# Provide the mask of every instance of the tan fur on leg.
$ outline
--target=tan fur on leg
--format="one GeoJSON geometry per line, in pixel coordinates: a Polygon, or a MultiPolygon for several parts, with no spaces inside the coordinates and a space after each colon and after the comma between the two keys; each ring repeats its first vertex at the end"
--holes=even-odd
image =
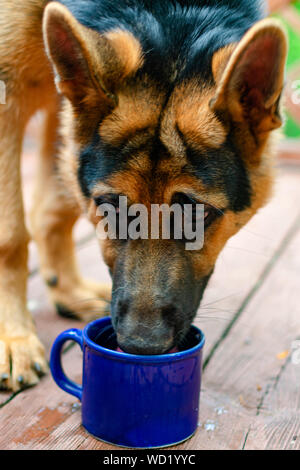
{"type": "Polygon", "coordinates": [[[57,137],[57,128],[58,124],[57,113],[54,111],[49,113],[46,119],[41,155],[34,198],[34,202],[31,219],[34,238],[38,244],[42,275],[49,288],[50,297],[61,314],[77,317],[86,320],[98,317],[107,312],[108,302],[110,298],[110,287],[81,279],[75,257],[72,230],[75,223],[81,212],[77,204],[67,191],[66,187],[59,179],[55,171],[55,157],[57,137]]]}
{"type": "Polygon", "coordinates": [[[0,213],[0,350],[0,387],[16,390],[25,385],[31,385],[37,382],[39,374],[47,370],[47,364],[44,357],[44,349],[36,336],[35,329],[31,316],[26,307],[27,255],[28,234],[25,228],[20,176],[19,160],[24,126],[24,122],[12,112],[12,107],[1,106],[0,113],[0,198],[1,202],[0,213]]]}
{"type": "Polygon", "coordinates": [[[25,386],[37,383],[40,375],[48,370],[44,349],[37,337],[33,321],[26,307],[27,256],[28,235],[24,223],[24,214],[21,189],[20,158],[24,130],[29,119],[38,109],[49,107],[56,93],[51,70],[42,45],[41,19],[46,0],[34,0],[20,4],[19,0],[1,1],[0,34],[0,78],[6,85],[6,104],[0,104],[0,275],[0,388],[8,388],[16,391],[25,386]]]}

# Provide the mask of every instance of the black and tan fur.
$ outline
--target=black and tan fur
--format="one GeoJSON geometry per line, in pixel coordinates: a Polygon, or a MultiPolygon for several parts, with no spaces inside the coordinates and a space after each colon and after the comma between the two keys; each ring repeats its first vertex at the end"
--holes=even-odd
{"type": "Polygon", "coordinates": [[[281,126],[279,109],[287,47],[285,34],[276,20],[264,19],[260,1],[214,0],[125,0],[118,2],[103,0],[49,2],[42,0],[0,0],[0,77],[7,85],[7,104],[0,106],[0,384],[15,391],[24,385],[36,383],[39,375],[47,370],[43,347],[37,337],[34,325],[26,306],[27,247],[29,237],[24,222],[20,175],[20,157],[24,130],[29,119],[37,111],[44,108],[46,116],[31,222],[32,234],[39,248],[42,275],[49,287],[50,296],[61,313],[71,313],[87,320],[104,312],[110,294],[108,288],[82,279],[77,269],[72,239],[72,228],[80,213],[84,210],[97,225],[96,204],[102,201],[115,201],[118,195],[126,195],[130,203],[157,204],[191,200],[205,204],[212,214],[206,230],[204,248],[197,252],[186,252],[181,241],[167,240],[106,241],[102,243],[102,252],[113,279],[111,314],[120,345],[127,351],[152,354],[166,351],[182,339],[195,315],[218,255],[228,239],[238,231],[268,199],[271,190],[274,149],[273,130],[281,126]]]}

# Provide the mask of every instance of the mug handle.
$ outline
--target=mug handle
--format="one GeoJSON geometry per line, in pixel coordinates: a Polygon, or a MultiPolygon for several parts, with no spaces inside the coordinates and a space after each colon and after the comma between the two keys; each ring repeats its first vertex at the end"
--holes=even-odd
{"type": "Polygon", "coordinates": [[[53,377],[58,386],[63,390],[68,393],[75,396],[81,401],[82,397],[82,387],[74,382],[67,378],[63,370],[61,359],[62,349],[65,342],[70,340],[77,342],[83,351],[83,340],[82,331],[74,328],[65,331],[58,336],[55,341],[52,347],[50,357],[50,369],[53,377]]]}

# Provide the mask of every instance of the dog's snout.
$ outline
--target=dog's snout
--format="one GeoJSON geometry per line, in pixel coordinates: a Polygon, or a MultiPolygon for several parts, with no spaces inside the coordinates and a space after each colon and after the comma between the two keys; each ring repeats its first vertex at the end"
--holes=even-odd
{"type": "Polygon", "coordinates": [[[118,341],[120,347],[123,351],[131,354],[140,355],[155,355],[162,354],[168,351],[169,347],[165,345],[160,343],[156,344],[148,341],[141,337],[131,337],[127,338],[123,338],[118,341]]]}
{"type": "MultiPolygon", "coordinates": [[[[154,304],[146,307],[140,307],[140,314],[145,317],[147,315],[150,317],[160,318],[164,321],[167,321],[168,324],[172,324],[172,319],[174,320],[177,310],[175,303],[160,301],[156,301],[154,304]]],[[[131,301],[130,298],[124,298],[126,299],[119,300],[117,304],[117,317],[121,319],[128,315],[137,314],[137,309],[135,306],[135,302],[131,301]]]]}
{"type": "Polygon", "coordinates": [[[134,332],[130,333],[125,331],[121,329],[117,334],[119,347],[124,351],[131,354],[144,355],[153,355],[162,354],[166,352],[173,347],[173,337],[170,333],[167,335],[158,330],[151,328],[147,330],[145,328],[137,327],[134,332]]]}
{"type": "Polygon", "coordinates": [[[171,319],[172,315],[176,309],[175,305],[165,305],[155,306],[136,309],[133,302],[128,299],[124,299],[118,302],[115,318],[115,326],[117,333],[118,344],[122,350],[131,354],[148,355],[160,354],[164,353],[174,346],[174,329],[171,319]]]}

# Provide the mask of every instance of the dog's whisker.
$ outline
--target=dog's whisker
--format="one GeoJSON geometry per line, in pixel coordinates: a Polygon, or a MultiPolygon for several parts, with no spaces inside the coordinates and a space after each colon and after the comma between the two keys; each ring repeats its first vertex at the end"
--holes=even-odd
{"type": "Polygon", "coordinates": [[[248,229],[245,227],[243,227],[239,230],[244,231],[250,234],[259,238],[264,239],[270,241],[274,240],[273,239],[272,237],[269,237],[265,235],[263,235],[248,229]]]}
{"type": "Polygon", "coordinates": [[[214,209],[216,209],[214,210],[220,214],[220,215],[224,215],[225,212],[211,203],[209,205],[214,209]]]}
{"type": "Polygon", "coordinates": [[[247,252],[251,254],[259,255],[264,257],[269,258],[269,255],[266,253],[259,252],[252,250],[251,250],[241,247],[230,246],[228,243],[227,248],[230,249],[236,250],[240,251],[247,252]]]}
{"type": "Polygon", "coordinates": [[[219,302],[233,297],[241,294],[242,292],[243,291],[239,291],[239,292],[232,294],[229,295],[218,299],[214,301],[201,305],[200,304],[200,308],[206,307],[207,306],[212,305],[219,302]]]}
{"type": "Polygon", "coordinates": [[[221,320],[226,321],[228,320],[228,317],[220,317],[212,316],[214,317],[208,316],[202,316],[196,320],[200,320],[204,322],[211,321],[217,321],[221,320]]]}
{"type": "Polygon", "coordinates": [[[211,312],[222,312],[232,314],[236,313],[235,312],[234,310],[230,310],[221,308],[217,308],[209,307],[211,308],[207,308],[199,310],[197,315],[198,317],[198,313],[201,317],[202,312],[210,313],[211,312]]]}

